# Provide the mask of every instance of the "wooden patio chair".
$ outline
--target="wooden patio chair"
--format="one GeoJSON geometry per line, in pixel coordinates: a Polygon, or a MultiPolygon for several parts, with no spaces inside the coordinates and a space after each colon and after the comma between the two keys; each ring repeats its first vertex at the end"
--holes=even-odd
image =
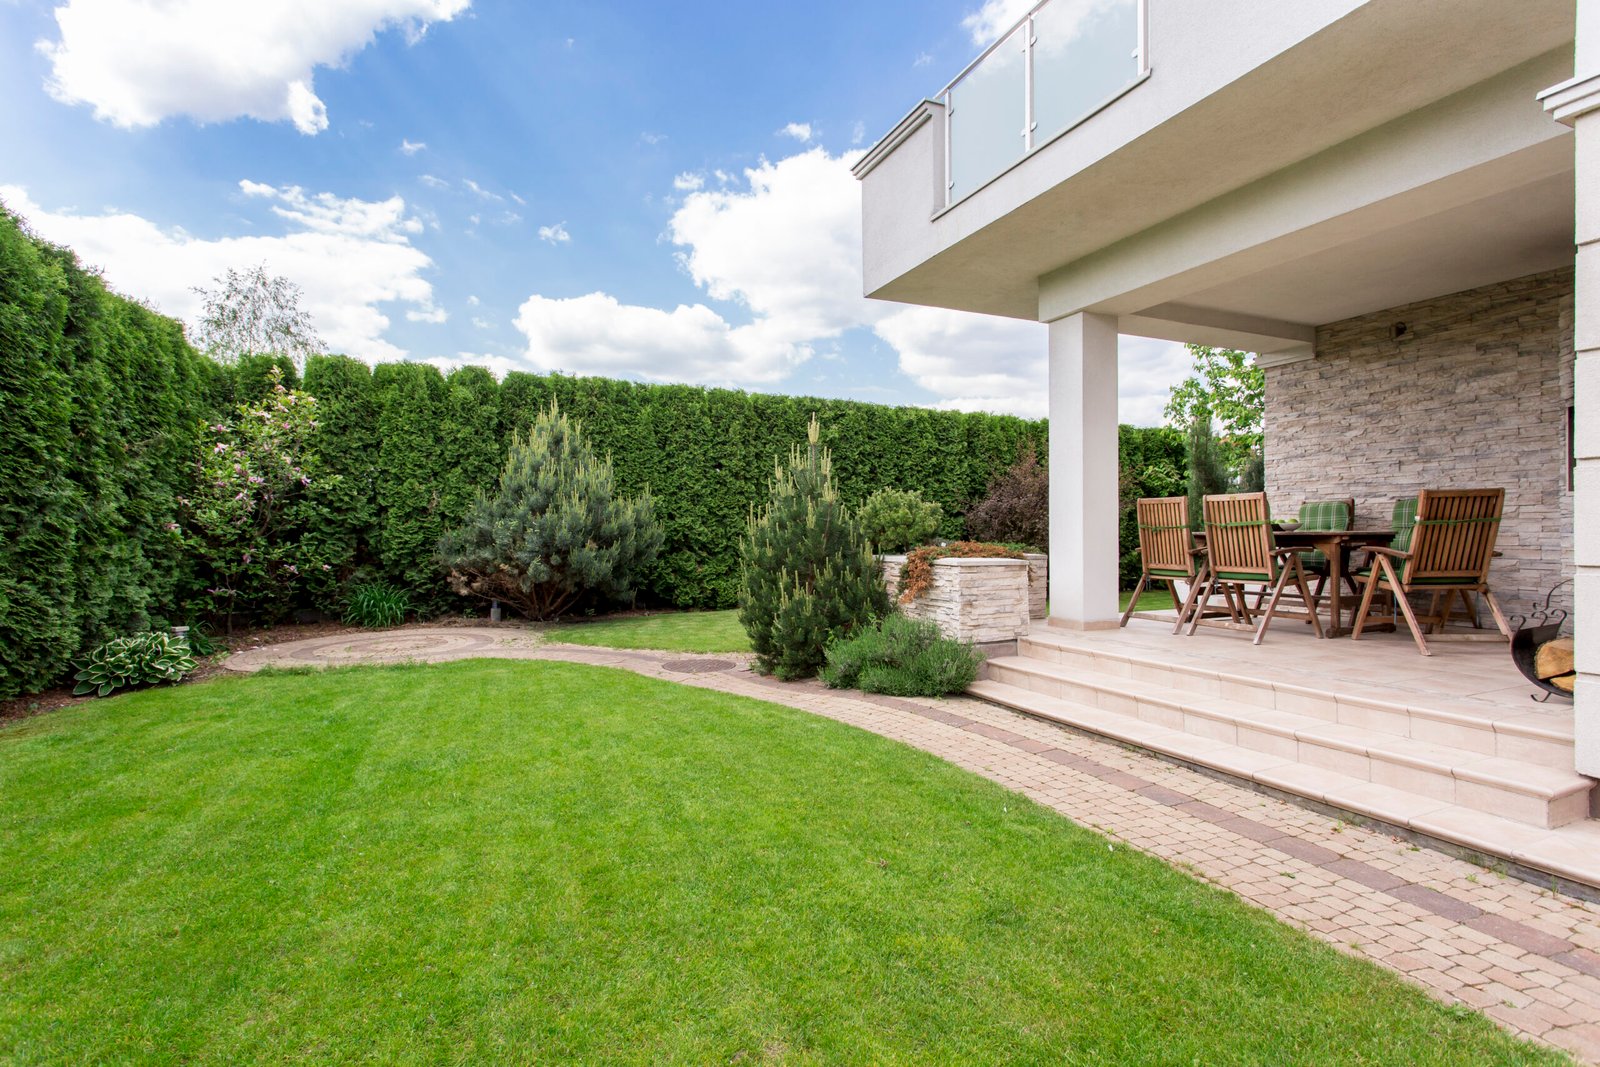
{"type": "Polygon", "coordinates": [[[1323,636],[1316,596],[1309,591],[1299,559],[1301,548],[1279,548],[1275,543],[1266,493],[1211,495],[1203,498],[1203,513],[1206,530],[1206,569],[1198,600],[1189,619],[1188,634],[1193,635],[1209,598],[1220,584],[1223,593],[1253,585],[1271,589],[1258,623],[1253,620],[1241,594],[1238,599],[1243,622],[1219,623],[1230,628],[1254,629],[1254,644],[1260,644],[1275,616],[1310,621],[1319,639],[1323,636]],[[1291,582],[1306,608],[1305,612],[1279,613],[1279,603],[1291,582]]]}
{"type": "Polygon", "coordinates": [[[1202,554],[1196,547],[1188,516],[1186,496],[1162,498],[1141,498],[1136,503],[1141,576],[1130,601],[1120,620],[1120,626],[1126,626],[1134,611],[1145,588],[1155,582],[1166,582],[1178,617],[1173,633],[1181,629],[1198,589],[1202,554]],[[1180,581],[1188,586],[1187,597],[1180,599],[1176,588],[1180,581]]]}
{"type": "Polygon", "coordinates": [[[1416,499],[1413,526],[1402,532],[1402,501],[1396,504],[1396,537],[1389,547],[1372,547],[1372,562],[1359,573],[1365,586],[1351,639],[1359,639],[1367,622],[1376,592],[1390,593],[1396,613],[1404,618],[1421,655],[1431,655],[1420,623],[1427,623],[1431,631],[1449,625],[1454,598],[1459,595],[1474,623],[1478,615],[1471,595],[1481,594],[1489,606],[1499,632],[1510,641],[1511,629],[1487,582],[1503,512],[1504,492],[1503,488],[1464,490],[1423,490],[1416,499]],[[1409,601],[1409,594],[1427,592],[1433,597],[1429,615],[1417,616],[1409,601]],[[1445,599],[1442,615],[1439,608],[1441,595],[1445,599]]]}

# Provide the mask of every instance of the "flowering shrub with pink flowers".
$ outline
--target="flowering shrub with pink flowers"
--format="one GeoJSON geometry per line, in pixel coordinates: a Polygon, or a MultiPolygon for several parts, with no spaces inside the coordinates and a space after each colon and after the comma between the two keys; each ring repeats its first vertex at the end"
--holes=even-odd
{"type": "Polygon", "coordinates": [[[281,371],[273,369],[269,394],[259,403],[239,405],[232,420],[208,425],[203,433],[194,490],[180,499],[183,517],[168,528],[202,565],[203,592],[216,614],[225,618],[230,632],[236,612],[246,611],[270,617],[288,606],[309,575],[331,569],[328,563],[305,558],[293,533],[299,523],[307,489],[316,477],[310,440],[317,426],[315,397],[284,385],[281,371]]]}

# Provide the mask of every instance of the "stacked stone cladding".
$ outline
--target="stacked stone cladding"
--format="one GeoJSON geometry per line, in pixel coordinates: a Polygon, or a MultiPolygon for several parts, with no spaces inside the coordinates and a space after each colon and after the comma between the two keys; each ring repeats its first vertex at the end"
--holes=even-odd
{"type": "MultiPolygon", "coordinates": [[[[1012,641],[1027,633],[1030,625],[1030,603],[1029,560],[945,558],[934,561],[931,587],[909,603],[897,605],[906,616],[934,621],[946,637],[978,644],[1012,641]]],[[[881,563],[885,584],[896,601],[899,576],[905,562],[905,556],[883,556],[881,563]]]]}
{"type": "MultiPolygon", "coordinates": [[[[1320,326],[1316,331],[1315,359],[1267,369],[1265,419],[1267,487],[1274,516],[1293,516],[1304,500],[1355,497],[1357,526],[1386,527],[1394,500],[1426,488],[1504,487],[1507,500],[1489,583],[1509,613],[1523,609],[1573,572],[1573,501],[1569,486],[1568,410],[1573,402],[1573,273],[1563,268],[1320,326]]],[[[1571,608],[1570,585],[1557,592],[1555,603],[1571,608]]]]}

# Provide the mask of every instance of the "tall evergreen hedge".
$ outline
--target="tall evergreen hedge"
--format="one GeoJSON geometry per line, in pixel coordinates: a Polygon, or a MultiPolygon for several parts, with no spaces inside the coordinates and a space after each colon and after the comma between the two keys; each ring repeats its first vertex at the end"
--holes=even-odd
{"type": "Polygon", "coordinates": [[[80,267],[73,255],[28,235],[17,218],[0,206],[0,538],[0,699],[41,688],[60,677],[79,652],[107,638],[163,620],[178,620],[191,573],[166,526],[175,515],[175,499],[189,478],[201,422],[231,389],[224,371],[189,348],[177,323],[107,291],[100,277],[80,267]]]}

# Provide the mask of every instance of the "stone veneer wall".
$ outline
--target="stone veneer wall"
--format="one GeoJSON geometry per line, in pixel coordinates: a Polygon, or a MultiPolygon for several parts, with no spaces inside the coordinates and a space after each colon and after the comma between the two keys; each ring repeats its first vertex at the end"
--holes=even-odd
{"type": "MultiPolygon", "coordinates": [[[[930,589],[909,603],[897,605],[907,617],[933,620],[947,638],[980,644],[1014,641],[1028,632],[1030,625],[1030,566],[1026,560],[977,558],[944,558],[933,562],[934,578],[930,589]]],[[[887,588],[894,598],[905,556],[882,556],[880,563],[887,588]]]]}
{"type": "MultiPolygon", "coordinates": [[[[1567,412],[1573,397],[1573,272],[1564,268],[1317,327],[1314,359],[1267,369],[1265,419],[1267,489],[1275,516],[1292,516],[1304,500],[1355,497],[1357,525],[1386,526],[1394,500],[1425,488],[1505,487],[1507,502],[1489,582],[1508,614],[1523,610],[1558,581],[1573,574],[1572,495],[1568,488],[1567,412]],[[1390,333],[1397,321],[1407,326],[1398,341],[1390,333]]],[[[1557,602],[1571,609],[1571,585],[1558,592],[1557,602]]]]}

